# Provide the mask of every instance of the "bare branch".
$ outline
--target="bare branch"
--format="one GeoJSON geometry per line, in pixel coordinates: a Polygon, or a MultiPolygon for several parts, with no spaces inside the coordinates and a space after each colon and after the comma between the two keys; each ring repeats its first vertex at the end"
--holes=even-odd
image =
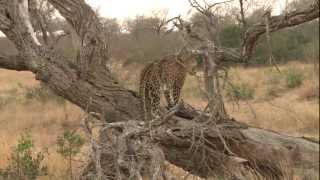
{"type": "MultiPolygon", "coordinates": [[[[193,174],[208,178],[229,168],[227,161],[233,159],[226,151],[226,147],[232,152],[236,152],[239,157],[246,160],[249,167],[258,169],[257,171],[273,177],[282,177],[281,169],[277,165],[278,160],[283,160],[283,155],[291,155],[292,149],[302,156],[300,161],[291,156],[297,165],[301,162],[313,164],[312,155],[318,155],[320,145],[296,138],[292,138],[261,130],[257,130],[230,119],[216,126],[221,129],[221,133],[213,130],[206,125],[189,119],[198,116],[192,116],[188,119],[169,115],[166,123],[154,129],[154,139],[150,138],[149,131],[142,131],[139,124],[143,118],[139,96],[134,92],[123,88],[107,70],[98,66],[93,69],[88,69],[88,76],[84,78],[80,74],[87,69],[80,70],[59,53],[40,45],[35,41],[28,13],[25,6],[18,7],[18,3],[27,1],[11,0],[0,0],[0,22],[4,22],[0,28],[17,47],[20,52],[18,56],[9,57],[4,55],[0,56],[0,67],[18,70],[29,70],[36,73],[36,78],[47,84],[53,91],[89,112],[101,114],[101,119],[106,122],[126,124],[119,131],[117,127],[101,132],[101,148],[96,152],[98,156],[94,159],[99,161],[97,166],[93,167],[105,171],[96,176],[110,175],[124,179],[140,177],[142,172],[148,172],[152,175],[161,176],[165,158],[176,165],[190,171],[193,174]],[[279,159],[270,160],[270,157],[275,154],[279,155],[279,159]],[[32,65],[33,60],[37,66],[32,65]],[[298,145],[299,149],[294,148],[298,145]],[[268,137],[264,139],[260,137],[268,137]]],[[[81,45],[79,57],[83,62],[96,64],[106,58],[105,53],[106,41],[98,18],[84,0],[49,0],[53,4],[74,28],[81,39],[81,45]]],[[[213,66],[218,65],[219,61],[227,57],[224,49],[214,47],[214,53],[213,66]]],[[[204,115],[198,118],[206,122],[211,117],[204,115]]],[[[191,35],[190,26],[186,26],[185,31],[191,35]]],[[[187,113],[199,115],[198,112],[191,111],[187,113]]],[[[213,67],[213,74],[217,67],[213,67]]],[[[230,57],[237,53],[231,53],[230,57]]]]}
{"type": "Polygon", "coordinates": [[[197,11],[203,14],[207,13],[206,12],[206,9],[199,4],[197,0],[188,0],[190,5],[191,5],[191,7],[195,8],[197,11]]]}
{"type": "Polygon", "coordinates": [[[106,34],[104,32],[103,27],[98,18],[96,14],[91,8],[84,0],[48,0],[66,19],[71,25],[74,28],[80,39],[81,44],[80,53],[77,60],[78,61],[78,65],[83,75],[84,75],[97,66],[104,66],[106,62],[109,58],[109,52],[108,47],[106,40],[108,39],[106,34]]]}
{"type": "Polygon", "coordinates": [[[233,1],[235,0],[226,0],[228,1],[224,1],[215,3],[208,5],[208,10],[210,10],[216,6],[222,4],[228,3],[233,1]]]}
{"type": "Polygon", "coordinates": [[[240,8],[240,13],[241,17],[240,21],[242,25],[242,36],[244,35],[243,33],[245,32],[247,27],[247,23],[245,19],[245,14],[244,10],[243,3],[244,0],[239,0],[240,8]]]}
{"type": "MultiPolygon", "coordinates": [[[[33,24],[35,27],[35,24],[39,26],[43,40],[46,45],[48,45],[49,41],[48,39],[48,35],[47,33],[48,29],[47,29],[45,21],[39,10],[37,6],[38,1],[36,0],[29,0],[29,8],[30,14],[33,20],[33,24]]],[[[44,1],[40,2],[43,3],[44,1]]]]}
{"type": "Polygon", "coordinates": [[[40,62],[38,57],[37,59],[36,51],[41,45],[37,38],[30,20],[29,11],[29,7],[28,0],[13,0],[11,1],[7,0],[0,3],[2,11],[0,11],[0,17],[6,17],[7,24],[9,25],[8,27],[4,26],[4,27],[0,26],[0,30],[6,35],[6,37],[12,41],[20,52],[19,53],[20,57],[24,57],[25,64],[28,64],[29,70],[36,70],[40,62]]]}
{"type": "MultiPolygon", "coordinates": [[[[319,0],[315,0],[317,1],[314,3],[306,9],[304,10],[296,10],[292,12],[286,13],[285,15],[271,16],[269,19],[269,28],[270,32],[272,32],[285,28],[290,27],[304,23],[310,21],[319,17],[319,0]]],[[[266,25],[264,19],[262,22],[251,27],[246,31],[245,36],[243,43],[242,55],[245,59],[249,59],[252,55],[254,51],[254,49],[259,38],[262,34],[266,33],[266,25]]]]}
{"type": "Polygon", "coordinates": [[[95,40],[99,40],[97,39],[102,33],[101,29],[102,30],[103,28],[96,14],[91,8],[88,4],[86,4],[84,0],[49,0],[49,1],[61,14],[71,25],[74,28],[84,44],[87,43],[91,43],[85,41],[95,40]]]}
{"type": "Polygon", "coordinates": [[[7,6],[6,4],[7,2],[2,0],[1,2],[0,0],[0,29],[6,29],[10,28],[11,22],[10,18],[11,18],[6,7],[7,6]]]}
{"type": "Polygon", "coordinates": [[[19,13],[22,20],[22,21],[27,29],[28,32],[31,36],[35,44],[40,45],[41,45],[38,39],[37,38],[32,25],[30,20],[29,11],[29,4],[28,0],[22,0],[18,2],[18,13],[19,13]]]}
{"type": "Polygon", "coordinates": [[[26,71],[30,70],[30,69],[26,63],[25,59],[17,55],[13,56],[9,56],[1,54],[0,55],[0,67],[3,68],[11,70],[22,71],[26,71]]]}

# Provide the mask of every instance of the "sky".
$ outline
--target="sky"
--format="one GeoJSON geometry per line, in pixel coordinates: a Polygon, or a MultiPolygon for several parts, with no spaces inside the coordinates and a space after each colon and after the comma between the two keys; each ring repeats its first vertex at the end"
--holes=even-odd
{"type": "MultiPolygon", "coordinates": [[[[138,15],[145,15],[149,16],[157,12],[166,12],[168,18],[173,17],[180,15],[184,17],[188,15],[188,11],[190,10],[190,6],[187,0],[85,0],[89,5],[95,9],[97,9],[100,15],[104,17],[115,18],[121,21],[129,18],[133,18],[138,15]]],[[[286,0],[272,0],[275,2],[273,8],[274,14],[278,14],[279,11],[285,7],[286,0]]],[[[206,0],[211,3],[225,1],[223,0],[206,0]]],[[[256,0],[263,2],[267,0],[256,0]]],[[[3,35],[0,30],[0,36],[4,36],[3,35]]],[[[201,0],[198,1],[201,2],[201,0]]]]}
{"type": "MultiPolygon", "coordinates": [[[[167,11],[169,17],[174,17],[179,15],[186,16],[190,8],[188,0],[86,0],[94,9],[98,9],[101,16],[120,19],[118,20],[123,20],[130,17],[134,17],[137,15],[152,15],[152,12],[161,10],[162,11],[167,11]]],[[[274,6],[273,8],[274,14],[277,14],[281,9],[285,7],[286,0],[274,0],[274,6]]],[[[224,1],[222,0],[208,0],[211,3],[224,1]]],[[[258,0],[263,2],[266,0],[258,0]]],[[[201,2],[201,0],[198,1],[201,2]]]]}
{"type": "Polygon", "coordinates": [[[121,20],[131,17],[135,17],[137,15],[152,15],[153,12],[160,11],[167,11],[169,17],[173,17],[182,14],[187,14],[188,10],[190,9],[188,5],[188,0],[86,0],[92,7],[100,9],[99,10],[100,15],[106,17],[117,18],[121,20]]]}

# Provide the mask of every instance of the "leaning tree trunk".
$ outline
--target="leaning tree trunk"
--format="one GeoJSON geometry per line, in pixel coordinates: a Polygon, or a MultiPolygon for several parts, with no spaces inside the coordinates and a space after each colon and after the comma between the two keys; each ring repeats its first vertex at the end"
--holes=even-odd
{"type": "MultiPolygon", "coordinates": [[[[107,43],[102,27],[94,11],[82,0],[47,0],[53,5],[75,30],[81,42],[76,61],[72,61],[64,57],[57,51],[41,43],[36,36],[30,21],[29,11],[35,11],[33,0],[0,0],[0,29],[15,45],[20,54],[13,56],[0,55],[0,67],[20,71],[24,70],[35,73],[37,79],[43,82],[57,94],[65,98],[101,120],[102,124],[99,142],[92,141],[94,153],[91,160],[82,175],[82,179],[140,179],[144,177],[148,179],[164,179],[169,177],[165,165],[165,160],[193,174],[202,177],[210,177],[222,175],[237,176],[236,170],[243,169],[271,179],[280,179],[286,175],[283,169],[283,164],[292,164],[299,168],[307,168],[318,170],[319,166],[316,160],[319,155],[319,144],[305,139],[286,136],[273,132],[248,126],[231,119],[222,122],[215,126],[208,123],[208,114],[197,111],[186,104],[179,108],[180,117],[171,115],[166,117],[166,123],[151,125],[147,122],[143,122],[140,100],[136,93],[122,87],[106,68],[105,64],[108,60],[107,43]],[[225,141],[220,141],[222,136],[225,141]],[[227,146],[230,151],[226,151],[227,146]]],[[[285,18],[271,17],[270,21],[276,24],[270,26],[272,31],[306,22],[319,17],[319,0],[306,10],[289,13],[285,18]]],[[[248,43],[243,52],[253,53],[251,46],[264,31],[259,24],[256,28],[249,28],[246,39],[248,43]]],[[[239,60],[242,56],[238,56],[222,50],[218,50],[217,57],[223,59],[239,60]]]]}

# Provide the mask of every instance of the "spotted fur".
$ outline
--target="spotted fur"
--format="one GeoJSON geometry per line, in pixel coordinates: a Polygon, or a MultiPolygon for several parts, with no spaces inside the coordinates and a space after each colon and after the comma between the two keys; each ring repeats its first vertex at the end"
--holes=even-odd
{"type": "Polygon", "coordinates": [[[195,56],[191,54],[187,55],[182,55],[178,56],[176,55],[168,56],[160,60],[151,63],[145,66],[141,73],[140,78],[140,95],[142,99],[142,106],[145,116],[145,120],[149,120],[160,116],[160,112],[159,112],[161,92],[163,93],[167,103],[168,108],[172,108],[179,102],[181,90],[184,84],[186,78],[187,72],[192,73],[197,66],[197,62],[195,56]]]}

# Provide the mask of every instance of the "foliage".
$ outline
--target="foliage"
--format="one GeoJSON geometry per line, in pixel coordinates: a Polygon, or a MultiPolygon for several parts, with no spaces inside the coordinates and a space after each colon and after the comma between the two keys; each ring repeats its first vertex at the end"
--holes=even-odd
{"type": "Polygon", "coordinates": [[[253,99],[254,97],[254,92],[255,92],[253,88],[251,88],[248,84],[244,83],[234,83],[236,84],[232,84],[226,89],[227,91],[227,96],[232,100],[246,100],[253,99]]]}
{"type": "Polygon", "coordinates": [[[234,24],[229,24],[231,25],[226,25],[223,29],[220,35],[221,35],[221,42],[222,46],[231,48],[235,48],[240,47],[241,43],[241,39],[240,34],[241,34],[241,30],[239,26],[234,24]]]}
{"type": "Polygon", "coordinates": [[[79,153],[82,146],[84,145],[85,141],[81,136],[74,131],[70,131],[68,130],[64,132],[63,135],[58,137],[57,139],[57,143],[58,147],[57,152],[65,158],[68,162],[69,169],[68,170],[70,175],[70,179],[73,179],[72,167],[72,163],[73,157],[79,153]]]}
{"type": "Polygon", "coordinates": [[[42,152],[34,153],[34,146],[33,141],[30,135],[26,134],[25,134],[20,137],[20,138],[17,145],[13,148],[13,152],[11,153],[11,157],[10,162],[7,168],[3,169],[0,169],[0,177],[4,178],[5,179],[22,179],[35,180],[38,176],[42,176],[47,174],[47,167],[43,165],[42,161],[44,160],[45,156],[45,152],[42,152]]]}
{"type": "MultiPolygon", "coordinates": [[[[124,59],[129,63],[136,62],[143,63],[151,61],[170,53],[173,53],[182,46],[181,35],[175,31],[167,35],[162,31],[160,35],[153,31],[158,21],[154,16],[150,19],[147,17],[137,17],[137,19],[132,19],[127,21],[128,33],[125,34],[121,33],[117,34],[118,38],[114,42],[113,50],[112,54],[117,58],[124,59]]],[[[293,60],[298,60],[305,61],[309,59],[319,59],[319,21],[316,20],[311,22],[279,31],[271,34],[271,42],[272,52],[277,62],[284,63],[293,60]]],[[[219,25],[220,32],[219,32],[221,44],[223,47],[236,48],[241,46],[241,29],[239,25],[229,17],[224,18],[228,20],[223,20],[219,25]]],[[[269,64],[269,58],[268,47],[265,36],[259,39],[255,54],[250,62],[253,64],[269,64]]],[[[196,16],[190,20],[200,26],[195,28],[195,30],[204,36],[209,36],[200,28],[205,28],[205,26],[201,25],[201,18],[196,16]]],[[[248,22],[252,24],[261,19],[254,15],[248,17],[248,22]]],[[[193,45],[197,42],[191,42],[193,45]]]]}
{"type": "MultiPolygon", "coordinates": [[[[161,17],[153,16],[154,17],[140,16],[131,19],[127,19],[121,26],[116,19],[109,19],[105,18],[101,20],[104,26],[107,27],[106,32],[108,36],[110,44],[110,52],[115,60],[120,60],[126,64],[135,63],[146,63],[155,60],[164,56],[178,51],[183,44],[181,34],[176,31],[169,33],[165,32],[169,29],[165,27],[159,31],[157,29],[161,21],[161,17]]],[[[319,59],[319,20],[315,20],[298,26],[271,33],[271,40],[272,52],[277,62],[284,63],[293,60],[297,60],[304,61],[312,59],[319,59]]],[[[227,15],[220,18],[219,29],[219,45],[230,48],[236,48],[241,46],[241,28],[236,20],[227,15]]],[[[268,47],[265,36],[262,36],[258,42],[255,54],[250,62],[253,64],[268,64],[269,60],[268,47]]],[[[76,47],[74,47],[70,37],[64,37],[59,42],[57,48],[62,51],[68,57],[74,57],[77,53],[76,47]]],[[[202,23],[203,19],[199,14],[195,13],[191,18],[190,21],[197,25],[194,29],[208,39],[208,34],[204,33],[206,26],[202,23]]],[[[263,9],[259,9],[247,15],[247,21],[248,25],[252,25],[260,21],[264,13],[263,9]]],[[[4,49],[4,52],[15,52],[14,47],[5,38],[0,38],[0,49],[4,49]]],[[[195,45],[197,41],[193,41],[189,44],[195,45]]],[[[67,28],[61,22],[62,29],[67,28]]]]}
{"type": "Polygon", "coordinates": [[[286,86],[289,88],[294,88],[299,87],[302,83],[304,79],[304,77],[302,73],[297,70],[297,69],[290,68],[285,72],[286,86]]]}
{"type": "MultiPolygon", "coordinates": [[[[319,21],[312,21],[314,22],[307,23],[297,27],[294,27],[271,34],[271,42],[272,52],[277,62],[286,62],[292,60],[297,60],[304,61],[315,58],[318,59],[319,57],[319,40],[318,42],[319,34],[319,21]]],[[[269,64],[268,44],[267,46],[265,35],[258,42],[257,48],[253,62],[255,64],[269,64]]]]}
{"type": "Polygon", "coordinates": [[[56,151],[64,157],[66,157],[73,156],[78,154],[85,141],[84,140],[81,136],[74,131],[65,131],[63,134],[63,136],[59,136],[57,139],[58,150],[56,151]]]}

